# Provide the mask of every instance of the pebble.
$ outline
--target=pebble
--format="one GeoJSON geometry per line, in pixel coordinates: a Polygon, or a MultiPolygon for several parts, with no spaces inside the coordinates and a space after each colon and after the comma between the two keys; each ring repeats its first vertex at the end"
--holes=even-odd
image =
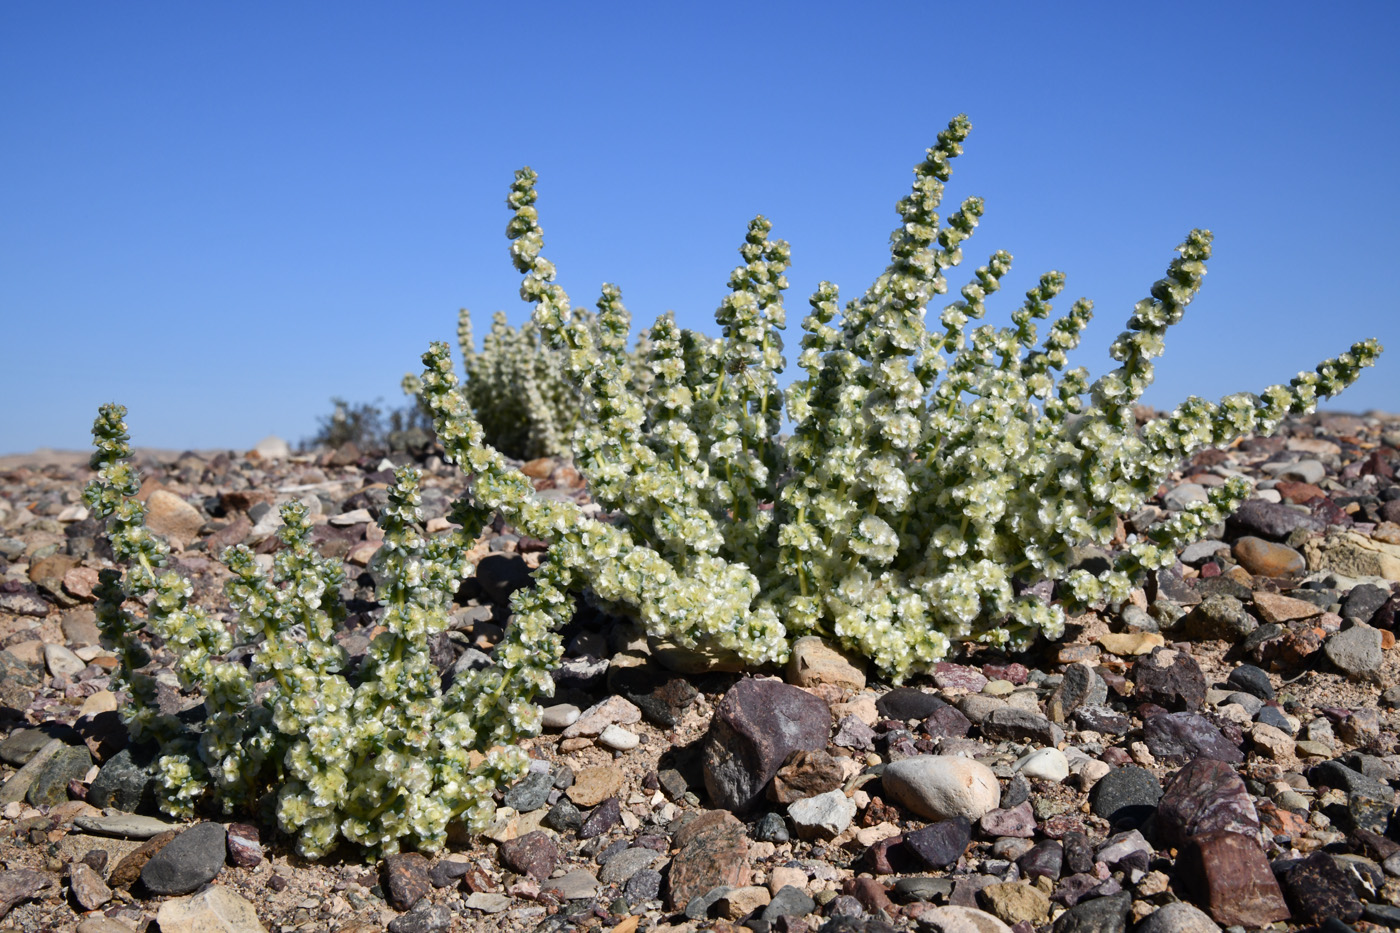
{"type": "Polygon", "coordinates": [[[921,864],[928,869],[941,869],[955,865],[963,855],[971,841],[972,824],[965,817],[954,817],[905,833],[903,839],[906,849],[915,855],[921,864]]]}
{"type": "Polygon", "coordinates": [[[624,777],[622,770],[613,764],[583,769],[577,772],[573,783],[565,792],[569,799],[577,806],[583,808],[595,807],[603,801],[618,794],[623,787],[624,777]]]}
{"type": "Polygon", "coordinates": [[[1308,567],[1302,554],[1290,547],[1253,536],[1244,536],[1237,540],[1233,547],[1232,553],[1239,565],[1254,575],[1269,577],[1282,577],[1303,572],[1308,567]]]}
{"type": "Polygon", "coordinates": [[[616,724],[612,724],[605,727],[598,737],[598,743],[608,748],[620,751],[626,751],[634,749],[641,743],[638,735],[627,730],[616,724]]]}
{"type": "Polygon", "coordinates": [[[1350,678],[1356,680],[1369,680],[1377,675],[1384,660],[1381,631],[1366,625],[1356,625],[1351,628],[1330,636],[1324,644],[1324,651],[1329,661],[1350,678]]]}
{"type": "Polygon", "coordinates": [[[1112,770],[1096,782],[1091,792],[1089,801],[1091,812],[1107,821],[1112,825],[1138,826],[1154,813],[1163,792],[1161,784],[1151,772],[1144,768],[1136,766],[1128,766],[1112,770]]]}
{"type": "Polygon", "coordinates": [[[984,764],[967,758],[937,755],[924,755],[892,762],[886,766],[881,776],[882,783],[889,796],[923,818],[935,821],[959,817],[975,821],[999,805],[1000,786],[994,773],[984,764]]]}
{"type": "Polygon", "coordinates": [[[1016,762],[1015,768],[1027,777],[1057,783],[1063,782],[1070,774],[1070,766],[1064,753],[1055,748],[1043,748],[1023,757],[1016,762]]]}
{"type": "Polygon", "coordinates": [[[857,812],[857,805],[840,790],[834,790],[793,802],[788,808],[788,814],[800,839],[830,839],[839,835],[849,827],[857,812]]]}
{"type": "Polygon", "coordinates": [[[793,643],[789,662],[786,671],[788,682],[799,687],[812,687],[820,685],[830,685],[857,692],[866,686],[865,663],[856,656],[836,649],[817,636],[803,636],[793,643]]]}
{"type": "Polygon", "coordinates": [[[215,878],[223,868],[227,850],[225,828],[219,824],[206,822],[196,824],[182,832],[158,851],[147,861],[140,874],[141,881],[150,892],[162,895],[187,895],[215,878]]]}
{"type": "Polygon", "coordinates": [[[1220,933],[1220,928],[1206,913],[1190,903],[1178,901],[1159,908],[1145,918],[1136,929],[1134,933],[1220,933]]]}
{"type": "Polygon", "coordinates": [[[581,714],[580,710],[576,705],[564,703],[551,705],[542,709],[542,724],[545,729],[560,730],[572,725],[577,722],[581,714]]]}

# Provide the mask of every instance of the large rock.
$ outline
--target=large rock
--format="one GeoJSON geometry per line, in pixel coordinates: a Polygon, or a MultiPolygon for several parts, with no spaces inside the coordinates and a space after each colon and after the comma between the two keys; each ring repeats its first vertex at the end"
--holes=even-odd
{"type": "Polygon", "coordinates": [[[196,539],[205,521],[203,514],[180,497],[165,490],[157,489],[147,499],[146,506],[147,510],[146,523],[150,530],[171,540],[174,546],[182,548],[196,539]]]}
{"type": "Polygon", "coordinates": [[[1090,793],[1090,806],[1093,813],[1114,825],[1120,824],[1137,827],[1152,815],[1163,793],[1160,781],[1149,771],[1139,766],[1126,766],[1112,770],[1096,783],[1090,793]]]}
{"type": "Polygon", "coordinates": [[[1200,757],[1207,757],[1233,764],[1245,760],[1240,747],[1226,737],[1218,727],[1203,715],[1188,712],[1153,715],[1144,722],[1143,732],[1146,744],[1153,755],[1168,762],[1181,763],[1200,757]]]}
{"type": "Polygon", "coordinates": [[[914,756],[889,763],[882,773],[881,779],[886,792],[890,797],[925,819],[937,821],[960,817],[975,822],[1000,804],[1000,789],[996,776],[986,765],[971,759],[945,755],[914,756]]]}
{"type": "Polygon", "coordinates": [[[156,894],[165,895],[183,895],[194,891],[217,876],[224,866],[226,852],[226,836],[224,828],[220,824],[207,822],[197,824],[185,830],[155,853],[141,870],[140,877],[147,889],[156,894]]]}
{"type": "Polygon", "coordinates": [[[1376,679],[1383,661],[1382,636],[1381,630],[1365,625],[1355,625],[1350,628],[1329,637],[1324,646],[1324,652],[1329,660],[1350,678],[1356,680],[1376,679]]]}
{"type": "Polygon", "coordinates": [[[1289,918],[1290,913],[1268,861],[1256,837],[1228,832],[1205,832],[1192,837],[1179,863],[1179,875],[1186,886],[1184,890],[1191,891],[1216,922],[1228,926],[1238,925],[1254,928],[1289,918]]]}
{"type": "Polygon", "coordinates": [[[1150,702],[1169,710],[1196,711],[1203,706],[1206,690],[1205,677],[1196,661],[1186,652],[1164,647],[1154,650],[1152,654],[1137,660],[1132,670],[1136,699],[1145,702],[1150,702]]]}
{"type": "Polygon", "coordinates": [[[254,906],[227,887],[215,886],[197,895],[170,899],[161,904],[157,913],[156,921],[162,933],[265,933],[254,906]]]}
{"type": "Polygon", "coordinates": [[[796,687],[781,682],[746,678],[733,685],[716,707],[704,743],[702,757],[705,785],[716,807],[746,813],[762,802],[766,787],[793,751],[825,749],[830,732],[832,719],[829,707],[821,699],[796,687]]]}

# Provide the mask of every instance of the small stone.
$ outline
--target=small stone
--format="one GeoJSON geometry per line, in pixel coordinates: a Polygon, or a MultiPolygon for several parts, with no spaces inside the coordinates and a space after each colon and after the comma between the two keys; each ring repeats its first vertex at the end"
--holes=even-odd
{"type": "Polygon", "coordinates": [[[543,807],[547,804],[550,793],[554,788],[554,776],[548,772],[530,772],[507,790],[503,799],[504,805],[520,813],[530,813],[543,807]]]}
{"type": "Polygon", "coordinates": [[[1205,677],[1196,661],[1186,652],[1167,648],[1159,648],[1136,662],[1132,671],[1135,687],[1135,696],[1139,701],[1152,703],[1169,710],[1199,710],[1204,702],[1206,687],[1205,677]]]}
{"type": "Polygon", "coordinates": [[[576,805],[583,808],[595,807],[603,801],[620,793],[624,782],[624,776],[621,769],[613,765],[605,765],[597,767],[583,769],[577,772],[574,782],[565,792],[569,799],[576,805]]]}
{"type": "Polygon", "coordinates": [[[230,861],[236,866],[242,868],[254,868],[263,861],[264,855],[258,828],[252,824],[242,823],[231,823],[227,828],[227,844],[230,861]]]}
{"type": "Polygon", "coordinates": [[[113,898],[113,892],[93,868],[81,862],[75,862],[69,868],[69,885],[74,898],[84,910],[96,910],[113,898]]]}
{"type": "Polygon", "coordinates": [[[788,883],[773,894],[769,903],[762,912],[761,918],[772,923],[782,916],[804,917],[816,910],[816,903],[806,892],[788,883]]]}
{"type": "Polygon", "coordinates": [[[1238,564],[1254,575],[1268,577],[1282,577],[1301,573],[1307,569],[1307,564],[1302,554],[1290,547],[1253,536],[1245,536],[1238,539],[1233,547],[1232,552],[1238,564]]]}
{"type": "Polygon", "coordinates": [[[1268,674],[1256,665],[1242,664],[1235,668],[1227,678],[1227,682],[1230,686],[1263,700],[1270,700],[1274,698],[1274,691],[1268,674]]]}
{"type": "Polygon", "coordinates": [[[986,836],[995,837],[1010,837],[1029,838],[1035,835],[1036,823],[1032,803],[1028,800],[1010,809],[995,809],[983,815],[979,822],[979,827],[986,836]]]}
{"type": "Polygon", "coordinates": [[[55,644],[46,644],[43,649],[45,664],[51,675],[64,678],[74,678],[88,666],[66,646],[55,644]]]}
{"type": "Polygon", "coordinates": [[[810,687],[825,684],[855,691],[863,689],[866,684],[864,662],[855,655],[841,651],[829,645],[817,636],[803,636],[793,643],[786,673],[788,682],[799,687],[810,687]]]}
{"type": "Polygon", "coordinates": [[[194,891],[215,878],[224,867],[227,849],[225,828],[217,823],[206,822],[196,824],[185,830],[152,855],[140,872],[141,881],[150,892],[162,895],[184,895],[194,891]]]}
{"type": "Polygon", "coordinates": [[[1235,832],[1203,832],[1192,836],[1179,863],[1179,875],[1191,891],[1195,892],[1215,921],[1222,924],[1258,927],[1289,918],[1290,913],[1269,864],[1256,838],[1235,832]]]}
{"type": "Polygon", "coordinates": [[[572,725],[580,718],[581,711],[576,705],[564,703],[545,707],[542,711],[542,726],[547,729],[554,730],[560,730],[572,725]]]}
{"type": "Polygon", "coordinates": [[[845,831],[857,813],[857,805],[840,790],[833,790],[794,802],[788,808],[788,814],[800,839],[831,839],[845,831]]]}
{"type": "Polygon", "coordinates": [[[766,887],[751,885],[729,889],[725,894],[716,901],[716,906],[720,915],[731,920],[739,920],[768,905],[772,898],[766,887]]]}
{"type": "Polygon", "coordinates": [[[956,756],[926,755],[895,761],[886,766],[880,779],[889,796],[923,818],[934,821],[944,820],[960,816],[970,820],[977,820],[1000,803],[1000,787],[995,775],[987,766],[973,760],[956,756]]]}
{"type": "Polygon", "coordinates": [[[1360,623],[1370,623],[1378,610],[1390,600],[1391,594],[1389,589],[1369,584],[1360,584],[1351,589],[1343,602],[1341,614],[1344,619],[1360,623]]]}
{"type": "Polygon", "coordinates": [[[641,721],[641,711],[637,706],[621,696],[612,696],[584,711],[577,720],[565,728],[560,735],[564,738],[589,737],[597,737],[610,725],[630,725],[641,721]]]}
{"type": "Polygon", "coordinates": [[[623,887],[623,893],[630,903],[637,904],[644,903],[658,899],[662,882],[662,876],[659,871],[652,869],[642,869],[628,878],[623,887]]]}
{"type": "Polygon", "coordinates": [[[896,687],[876,700],[876,708],[883,718],[906,722],[925,719],[940,709],[948,708],[947,703],[935,695],[910,687],[896,687]]]}
{"type": "Polygon", "coordinates": [[[558,846],[548,833],[536,830],[500,844],[498,851],[502,864],[519,874],[526,875],[538,881],[548,878],[562,857],[558,846]]]}
{"type": "Polygon", "coordinates": [[[1136,933],[1220,933],[1220,928],[1206,913],[1193,905],[1185,902],[1175,902],[1159,908],[1143,920],[1136,929],[1136,933]]]}
{"type": "Polygon", "coordinates": [[[1380,630],[1364,625],[1356,625],[1351,628],[1330,636],[1324,644],[1324,653],[1335,666],[1353,680],[1370,680],[1377,676],[1383,660],[1382,635],[1380,630]]]}
{"type": "Polygon", "coordinates": [[[1136,656],[1148,654],[1156,648],[1164,646],[1166,640],[1160,633],[1153,631],[1134,631],[1122,633],[1112,633],[1099,636],[1095,641],[1108,653],[1122,657],[1136,656]]]}
{"type": "Polygon", "coordinates": [[[1019,882],[988,884],[979,893],[979,898],[993,914],[1006,923],[1013,924],[1025,921],[1034,924],[1044,922],[1048,917],[1050,909],[1049,897],[1040,888],[1019,882]]]}
{"type": "Polygon", "coordinates": [[[1293,738],[1281,730],[1263,723],[1255,723],[1250,730],[1250,737],[1255,748],[1262,752],[1270,758],[1276,761],[1287,761],[1293,757],[1295,750],[1295,742],[1293,738]]]}
{"type": "Polygon", "coordinates": [[[1163,791],[1160,783],[1152,772],[1137,766],[1128,766],[1112,770],[1095,784],[1090,794],[1090,811],[1114,825],[1138,826],[1155,811],[1163,791]]]}
{"type": "Polygon", "coordinates": [[[918,914],[918,928],[936,933],[1012,933],[1012,928],[992,914],[971,907],[959,905],[949,905],[927,909],[918,914]]]}
{"type": "Polygon", "coordinates": [[[933,674],[934,681],[942,690],[957,689],[978,693],[983,689],[988,681],[987,677],[975,668],[944,661],[940,661],[935,667],[933,674]]]}
{"type": "Polygon", "coordinates": [[[650,868],[660,860],[665,858],[664,854],[653,849],[642,846],[630,846],[608,859],[598,875],[599,881],[603,884],[625,883],[638,872],[650,868]]]}
{"type": "Polygon", "coordinates": [[[941,869],[955,865],[965,852],[971,841],[971,823],[964,817],[953,817],[904,834],[903,839],[905,848],[914,854],[925,867],[931,869],[941,869]]]}
{"type": "Polygon", "coordinates": [[[428,876],[428,861],[422,854],[413,852],[394,855],[385,859],[381,871],[381,883],[389,904],[398,911],[409,911],[428,893],[431,883],[428,876]]]}
{"type": "Polygon", "coordinates": [[[1053,926],[1053,933],[1124,933],[1133,902],[1133,896],[1124,890],[1113,894],[1080,901],[1058,918],[1053,926]]]}
{"type": "Polygon", "coordinates": [[[1063,738],[1063,733],[1046,717],[1025,709],[1008,706],[993,710],[980,724],[984,737],[996,741],[1032,742],[1040,745],[1053,745],[1063,738]]]}
{"type": "Polygon", "coordinates": [[[69,800],[68,788],[72,781],[83,781],[93,763],[91,754],[85,745],[70,746],[66,745],[56,751],[39,770],[27,792],[26,798],[31,805],[54,807],[69,800]]]}
{"type": "Polygon", "coordinates": [[[578,838],[583,839],[594,838],[605,833],[618,823],[621,817],[620,800],[616,797],[610,797],[599,804],[587,817],[578,831],[578,838]]]}
{"type": "Polygon", "coordinates": [[[1263,591],[1255,591],[1252,598],[1253,605],[1260,618],[1269,623],[1280,623],[1313,618],[1321,614],[1324,609],[1309,601],[1263,591]]]}
{"type": "Polygon", "coordinates": [[[1031,881],[1043,876],[1053,881],[1058,880],[1063,868],[1063,844],[1058,840],[1042,840],[1024,853],[1017,859],[1017,864],[1021,871],[1023,877],[1031,881]]]}
{"type": "Polygon", "coordinates": [[[639,736],[615,724],[606,726],[598,738],[598,743],[608,748],[620,751],[626,751],[636,748],[640,743],[639,736]]]}
{"type": "Polygon", "coordinates": [[[553,891],[562,901],[581,900],[594,897],[598,894],[598,880],[592,873],[584,869],[575,869],[557,878],[553,878],[544,887],[544,891],[553,891]]]}
{"type": "Polygon", "coordinates": [[[1070,665],[1066,668],[1061,682],[1048,699],[1046,705],[1048,719],[1061,724],[1081,706],[1102,704],[1107,699],[1107,686],[1089,662],[1081,661],[1070,665]]]}
{"type": "Polygon", "coordinates": [[[469,895],[464,902],[467,909],[476,910],[489,915],[500,913],[508,909],[512,903],[512,898],[504,894],[492,892],[476,892],[469,895]]]}
{"type": "Polygon", "coordinates": [[[694,898],[721,886],[737,887],[749,884],[750,875],[749,854],[744,825],[726,811],[706,811],[680,829],[673,840],[673,845],[677,850],[669,870],[668,910],[683,910],[694,898]]]}
{"type": "Polygon", "coordinates": [[[937,709],[924,719],[921,727],[933,738],[964,738],[972,727],[972,721],[957,708],[947,705],[937,709]]]}
{"type": "Polygon", "coordinates": [[[1043,748],[1024,756],[1016,762],[1014,767],[1028,778],[1060,783],[1069,776],[1070,770],[1068,761],[1064,753],[1055,748],[1043,748]]]}
{"type": "Polygon", "coordinates": [[[831,739],[831,743],[840,747],[864,751],[874,750],[874,744],[875,734],[871,726],[854,716],[849,715],[840,720],[835,733],[831,739]]]}
{"type": "Polygon", "coordinates": [[[196,539],[206,520],[200,511],[175,494],[158,488],[146,499],[146,525],[149,530],[169,539],[177,549],[182,549],[196,539]]]}
{"type": "Polygon", "coordinates": [[[774,777],[768,792],[769,799],[781,804],[787,804],[841,788],[845,779],[845,773],[837,760],[823,750],[808,751],[800,750],[792,753],[774,777]]]}
{"type": "Polygon", "coordinates": [[[1336,734],[1344,741],[1352,745],[1361,746],[1369,745],[1380,737],[1381,724],[1379,711],[1374,708],[1364,707],[1354,711],[1345,719],[1337,725],[1336,734]]]}
{"type": "Polygon", "coordinates": [[[1258,622],[1246,613],[1240,600],[1228,595],[1208,596],[1184,617],[1181,623],[1188,638],[1194,641],[1213,640],[1222,640],[1233,643],[1245,637],[1258,627],[1258,622]]]}
{"type": "Polygon", "coordinates": [[[737,682],[717,704],[702,746],[702,763],[706,788],[717,807],[744,813],[760,804],[768,784],[793,751],[825,749],[831,728],[831,714],[826,702],[801,689],[784,683],[746,678],[737,682]]]}

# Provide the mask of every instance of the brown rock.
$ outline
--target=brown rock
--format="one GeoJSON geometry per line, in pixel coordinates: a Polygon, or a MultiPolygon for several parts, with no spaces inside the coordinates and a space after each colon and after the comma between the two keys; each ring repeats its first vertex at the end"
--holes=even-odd
{"type": "Polygon", "coordinates": [[[62,588],[65,593],[73,598],[86,603],[95,602],[96,598],[93,591],[99,582],[99,572],[96,568],[78,566],[70,570],[62,578],[62,588]]]}
{"type": "Polygon", "coordinates": [[[199,511],[180,497],[163,489],[159,489],[152,492],[146,503],[147,509],[146,524],[150,530],[169,539],[173,546],[183,547],[196,539],[206,519],[199,511]]]}
{"type": "Polygon", "coordinates": [[[245,514],[239,513],[236,517],[219,530],[209,535],[205,540],[205,550],[212,557],[218,558],[224,550],[235,545],[243,542],[252,531],[253,525],[245,514]]]}
{"type": "Polygon", "coordinates": [[[1317,498],[1328,498],[1324,490],[1310,483],[1287,480],[1279,480],[1274,487],[1282,499],[1292,504],[1305,504],[1317,498]]]}
{"type": "Polygon", "coordinates": [[[252,824],[242,823],[231,823],[227,829],[227,843],[230,859],[235,866],[243,868],[253,868],[263,861],[264,855],[258,828],[252,824]]]}
{"type": "Polygon", "coordinates": [[[1193,837],[1183,853],[1180,868],[1187,885],[1184,890],[1195,892],[1199,902],[1221,926],[1261,927],[1276,921],[1289,919],[1290,913],[1267,859],[1257,839],[1230,831],[1204,832],[1193,837]]]}
{"type": "Polygon", "coordinates": [[[1153,703],[1166,709],[1192,711],[1199,710],[1204,702],[1206,690],[1205,676],[1196,662],[1187,652],[1169,648],[1160,648],[1135,662],[1132,672],[1135,685],[1135,695],[1140,701],[1153,703]]]}
{"type": "Polygon", "coordinates": [[[428,874],[428,860],[421,854],[413,852],[391,856],[385,859],[382,867],[381,880],[388,901],[397,911],[408,911],[431,889],[428,874]]]}
{"type": "Polygon", "coordinates": [[[1261,538],[1250,536],[1246,536],[1239,539],[1233,547],[1233,555],[1240,565],[1252,574],[1269,577],[1279,577],[1300,573],[1308,568],[1302,554],[1285,545],[1273,543],[1261,538]]]}
{"type": "Polygon", "coordinates": [[[178,836],[178,831],[168,830],[150,838],[120,861],[110,874],[107,882],[111,887],[118,888],[128,887],[140,877],[142,870],[153,855],[178,836]]]}
{"type": "Polygon", "coordinates": [[[1258,838],[1260,822],[1254,805],[1243,780],[1228,763],[1208,758],[1197,758],[1179,770],[1167,784],[1158,803],[1155,821],[1158,834],[1166,845],[1181,848],[1191,837],[1208,832],[1228,832],[1258,838]]]}
{"type": "Polygon", "coordinates": [[[541,881],[549,877],[560,860],[561,854],[558,846],[547,832],[536,830],[500,844],[499,853],[502,863],[515,872],[529,876],[537,881],[541,881]]]}
{"type": "Polygon", "coordinates": [[[669,868],[668,908],[680,911],[694,897],[705,893],[718,886],[742,887],[749,883],[751,872],[744,824],[726,811],[706,811],[681,829],[675,834],[674,845],[679,849],[669,868]]]}
{"type": "Polygon", "coordinates": [[[879,912],[888,917],[898,916],[898,910],[891,901],[884,886],[874,879],[867,877],[856,877],[845,882],[842,892],[855,897],[867,911],[874,913],[879,912]]]}
{"type": "Polygon", "coordinates": [[[567,789],[566,794],[575,805],[582,808],[588,808],[596,806],[603,801],[618,794],[622,789],[624,778],[621,768],[611,765],[582,769],[576,774],[574,783],[567,789]]]}
{"type": "Polygon", "coordinates": [[[768,798],[780,804],[787,804],[836,789],[843,785],[843,772],[835,759],[824,750],[799,750],[791,754],[775,776],[768,790],[768,798]]]}
{"type": "Polygon", "coordinates": [[[786,671],[789,683],[801,687],[811,687],[820,684],[829,684],[853,690],[863,689],[866,683],[863,661],[851,654],[837,650],[816,636],[804,636],[793,643],[791,657],[786,671]]]}
{"type": "Polygon", "coordinates": [[[1262,591],[1253,593],[1253,604],[1258,614],[1265,622],[1280,623],[1303,619],[1309,619],[1322,614],[1323,610],[1315,604],[1303,600],[1262,591]]]}

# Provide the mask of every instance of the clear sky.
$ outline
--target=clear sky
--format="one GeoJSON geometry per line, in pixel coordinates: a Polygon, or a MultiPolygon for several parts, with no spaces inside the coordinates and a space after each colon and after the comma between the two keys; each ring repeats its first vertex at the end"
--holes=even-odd
{"type": "Polygon", "coordinates": [[[245,449],[270,432],[294,441],[313,433],[332,396],[400,405],[399,380],[433,339],[452,340],[458,307],[473,308],[482,329],[497,308],[519,324],[527,315],[507,253],[505,195],[516,167],[537,169],[547,251],[576,304],[592,304],[603,281],[617,282],[638,325],[674,308],[683,324],[709,332],[748,219],[761,212],[793,246],[788,341],[792,369],[807,297],[822,278],[857,296],[883,268],[895,207],[925,149],[953,115],[965,111],[975,125],[944,204],[981,194],[988,211],[954,287],[998,247],[1017,260],[987,319],[1001,323],[1044,270],[1068,273],[1060,310],[1081,294],[1096,300],[1096,317],[1074,362],[1098,375],[1112,365],[1105,349],[1192,226],[1215,231],[1215,256],[1201,296],[1171,333],[1147,402],[1167,409],[1186,396],[1260,390],[1374,335],[1390,349],[1333,408],[1400,410],[1400,308],[1395,283],[1400,244],[1400,3],[1090,3],[397,4],[393,3],[7,3],[0,6],[0,453],[84,446],[98,404],[121,401],[138,446],[245,449]]]}

